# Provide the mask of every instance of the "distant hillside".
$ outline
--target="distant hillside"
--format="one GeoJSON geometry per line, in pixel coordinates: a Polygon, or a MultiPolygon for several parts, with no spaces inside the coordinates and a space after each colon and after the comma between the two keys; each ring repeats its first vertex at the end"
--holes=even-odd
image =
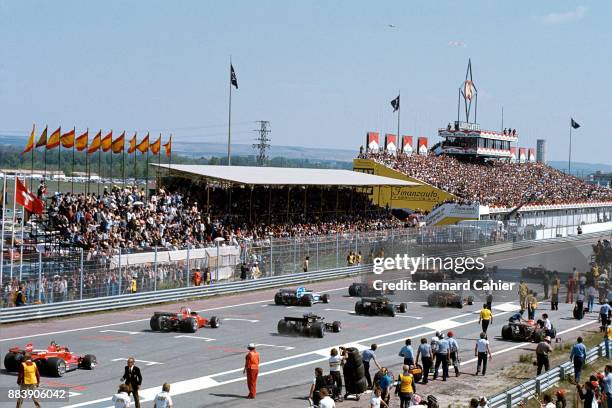
{"type": "MultiPolygon", "coordinates": [[[[572,162],[572,174],[577,173],[575,172],[588,174],[593,173],[597,171],[601,171],[605,173],[612,173],[612,165],[608,164],[594,163],[572,162]]],[[[555,168],[563,171],[567,171],[568,165],[568,161],[549,161],[547,164],[555,168]]]]}

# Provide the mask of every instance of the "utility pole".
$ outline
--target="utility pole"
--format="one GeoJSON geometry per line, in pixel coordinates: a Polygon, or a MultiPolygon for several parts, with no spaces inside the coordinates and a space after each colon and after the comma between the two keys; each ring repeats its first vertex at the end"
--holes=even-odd
{"type": "Polygon", "coordinates": [[[256,143],[252,145],[253,149],[258,150],[257,161],[258,166],[265,166],[268,160],[267,151],[270,147],[269,143],[272,139],[269,139],[268,135],[271,131],[269,128],[269,121],[256,121],[260,125],[259,129],[253,131],[258,132],[258,136],[256,139],[256,143]]]}

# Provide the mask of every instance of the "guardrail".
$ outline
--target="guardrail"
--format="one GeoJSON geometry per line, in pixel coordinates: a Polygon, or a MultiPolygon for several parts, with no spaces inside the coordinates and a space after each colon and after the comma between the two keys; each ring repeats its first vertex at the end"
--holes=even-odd
{"type": "Polygon", "coordinates": [[[292,274],[258,279],[215,284],[206,286],[200,286],[156,291],[91,299],[70,301],[52,304],[45,304],[8,308],[0,311],[0,324],[55,317],[66,316],[84,313],[110,310],[197,298],[219,295],[245,292],[255,290],[271,288],[284,285],[288,285],[354,276],[371,270],[371,264],[362,266],[337,268],[320,271],[292,274]]]}
{"type": "MultiPolygon", "coordinates": [[[[111,310],[198,298],[257,290],[316,281],[354,276],[371,271],[372,265],[364,265],[356,267],[345,267],[268,277],[253,280],[237,281],[201,286],[194,286],[123,295],[112,296],[97,298],[0,309],[0,324],[11,323],[48,318],[111,310]]],[[[555,243],[585,240],[602,236],[602,232],[552,239],[509,242],[453,253],[445,253],[445,256],[476,256],[504,252],[555,243]]]]}
{"type": "MultiPolygon", "coordinates": [[[[573,362],[566,362],[536,377],[489,398],[489,408],[511,408],[529,399],[537,396],[543,392],[551,388],[559,382],[565,379],[567,375],[574,374],[573,362]]],[[[588,363],[603,357],[606,343],[602,342],[587,352],[586,363],[588,363]]]]}

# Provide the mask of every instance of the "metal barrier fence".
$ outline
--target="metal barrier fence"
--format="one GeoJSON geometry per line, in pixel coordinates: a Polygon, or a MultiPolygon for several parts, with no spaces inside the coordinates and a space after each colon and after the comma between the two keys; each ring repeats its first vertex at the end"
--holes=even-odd
{"type": "MultiPolygon", "coordinates": [[[[17,286],[22,283],[28,304],[52,303],[120,295],[125,293],[146,292],[227,282],[288,275],[303,272],[308,256],[308,271],[317,271],[348,266],[347,256],[352,252],[361,258],[361,264],[372,263],[373,258],[406,253],[411,256],[447,254],[502,245],[511,250],[531,241],[532,236],[499,236],[479,233],[478,228],[454,226],[411,228],[295,238],[275,238],[256,242],[246,241],[227,246],[209,248],[204,255],[201,248],[191,247],[169,250],[160,247],[126,253],[118,249],[113,257],[72,247],[60,247],[49,250],[42,248],[27,248],[18,259],[5,259],[4,264],[0,297],[2,307],[11,306],[17,286]],[[143,259],[135,263],[130,259],[136,256],[143,259]],[[227,248],[236,248],[230,254],[227,248]],[[183,250],[183,256],[175,255],[183,250]],[[200,282],[195,279],[199,274],[200,282]]],[[[13,251],[20,256],[22,251],[13,251]]]]}
{"type": "MultiPolygon", "coordinates": [[[[511,408],[539,395],[574,373],[574,369],[573,362],[566,362],[534,378],[524,382],[490,398],[489,403],[489,408],[511,408]]],[[[586,364],[605,356],[605,343],[604,341],[587,352],[586,364]]]]}

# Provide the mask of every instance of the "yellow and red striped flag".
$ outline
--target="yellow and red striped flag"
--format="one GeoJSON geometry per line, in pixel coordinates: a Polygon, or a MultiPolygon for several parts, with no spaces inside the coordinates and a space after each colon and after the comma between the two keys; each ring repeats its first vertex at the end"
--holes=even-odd
{"type": "Polygon", "coordinates": [[[22,153],[23,154],[30,152],[34,148],[35,136],[35,124],[33,124],[33,127],[26,146],[22,153]]]}
{"type": "Polygon", "coordinates": [[[137,134],[136,132],[132,138],[131,138],[129,143],[128,154],[131,154],[135,152],[137,145],[137,134]]]}
{"type": "Polygon", "coordinates": [[[60,142],[61,140],[61,145],[65,148],[71,148],[74,146],[75,140],[75,129],[73,128],[72,130],[62,135],[61,134],[60,142]]]}
{"type": "Polygon", "coordinates": [[[112,146],[112,131],[111,131],[102,139],[101,146],[101,147],[104,153],[110,150],[112,146]]]}
{"type": "Polygon", "coordinates": [[[149,150],[149,135],[147,132],[147,134],[143,140],[138,144],[136,148],[142,153],[144,154],[145,153],[149,150]]]}
{"type": "Polygon", "coordinates": [[[92,142],[87,151],[88,155],[94,153],[100,149],[102,136],[101,135],[101,131],[99,131],[93,139],[92,142]]]}
{"type": "Polygon", "coordinates": [[[76,138],[75,146],[77,151],[82,151],[88,148],[88,130],[86,130],[83,134],[76,138]]]}
{"type": "Polygon", "coordinates": [[[170,135],[170,137],[168,141],[163,146],[165,149],[165,154],[167,157],[171,157],[172,145],[172,135],[170,135]]]}
{"type": "Polygon", "coordinates": [[[125,130],[121,135],[112,142],[112,151],[114,154],[118,154],[123,152],[124,151],[125,141],[125,130]]]}
{"type": "Polygon", "coordinates": [[[51,135],[47,141],[46,146],[47,149],[53,149],[59,146],[60,144],[61,127],[58,127],[51,135]]]}
{"type": "Polygon", "coordinates": [[[153,155],[155,155],[159,154],[161,147],[161,133],[159,137],[155,142],[154,142],[150,145],[150,149],[153,155]]]}
{"type": "Polygon", "coordinates": [[[46,146],[47,142],[47,137],[48,127],[46,126],[41,135],[39,138],[39,139],[35,146],[36,148],[46,146]]]}

